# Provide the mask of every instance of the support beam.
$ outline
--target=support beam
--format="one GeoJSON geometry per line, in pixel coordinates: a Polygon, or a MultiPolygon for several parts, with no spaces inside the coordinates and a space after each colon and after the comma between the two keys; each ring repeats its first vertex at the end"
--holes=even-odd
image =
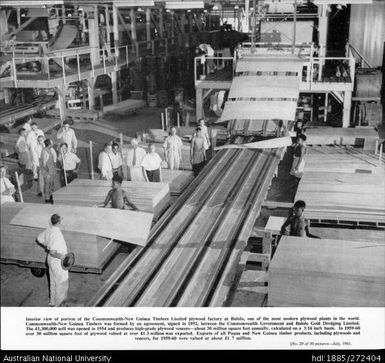
{"type": "Polygon", "coordinates": [[[196,25],[198,29],[198,31],[202,31],[202,22],[200,17],[198,18],[196,14],[193,14],[193,15],[195,22],[196,25]]]}
{"type": "Polygon", "coordinates": [[[196,120],[198,120],[202,118],[204,118],[203,105],[203,89],[199,88],[196,88],[196,120]]]}
{"type": "Polygon", "coordinates": [[[157,32],[162,39],[163,37],[161,29],[160,24],[158,24],[156,20],[154,15],[152,14],[150,14],[151,18],[151,22],[152,22],[157,31],[157,32]]]}
{"type": "MultiPolygon", "coordinates": [[[[150,8],[146,8],[146,38],[147,42],[149,42],[151,41],[151,10],[150,8]]],[[[147,45],[148,50],[149,49],[151,49],[151,44],[149,43],[147,45]]]]}
{"type": "Polygon", "coordinates": [[[118,13],[118,8],[114,5],[112,5],[113,9],[113,25],[114,41],[114,45],[115,49],[117,49],[119,45],[119,32],[118,13]]]}
{"type": "Polygon", "coordinates": [[[113,104],[117,104],[118,102],[118,90],[117,77],[117,73],[118,72],[114,71],[110,73],[111,80],[112,92],[112,96],[113,104]]]}
{"type": "Polygon", "coordinates": [[[8,40],[14,35],[15,35],[24,29],[37,19],[37,17],[34,17],[29,19],[23,23],[16,29],[10,33],[5,35],[6,40],[8,40]]]}
{"type": "Polygon", "coordinates": [[[318,36],[319,36],[318,40],[320,48],[320,57],[321,57],[325,56],[326,50],[327,41],[328,23],[328,18],[327,5],[320,5],[319,8],[319,30],[318,28],[319,33],[318,36]]]}
{"type": "Polygon", "coordinates": [[[118,17],[120,21],[120,22],[124,27],[128,36],[132,43],[131,31],[131,27],[126,23],[125,23],[124,19],[118,9],[118,17]]]}
{"type": "Polygon", "coordinates": [[[136,17],[135,10],[133,8],[130,10],[131,26],[131,36],[133,43],[136,43],[137,39],[136,26],[136,17]]]}
{"type": "Polygon", "coordinates": [[[99,37],[98,16],[98,7],[94,5],[93,12],[94,10],[94,15],[93,19],[88,19],[89,33],[89,41],[91,49],[91,61],[95,65],[101,64],[100,63],[100,55],[99,48],[100,50],[99,37]]]}
{"type": "Polygon", "coordinates": [[[57,87],[58,100],[60,117],[61,122],[62,124],[66,117],[66,113],[65,94],[65,88],[64,84],[61,85],[57,87]]]}
{"type": "Polygon", "coordinates": [[[164,29],[164,25],[163,12],[163,8],[160,8],[159,11],[159,34],[161,38],[163,38],[165,34],[164,29]]]}
{"type": "Polygon", "coordinates": [[[189,12],[187,17],[188,19],[188,28],[190,33],[194,32],[193,31],[193,17],[191,12],[189,12]]]}
{"type": "Polygon", "coordinates": [[[87,80],[88,99],[89,103],[89,110],[94,110],[95,105],[95,101],[94,88],[96,78],[92,77],[91,78],[87,80]]]}
{"type": "Polygon", "coordinates": [[[343,114],[342,127],[345,128],[349,127],[350,125],[351,106],[352,102],[352,92],[350,91],[346,91],[345,90],[344,95],[343,114]]]}

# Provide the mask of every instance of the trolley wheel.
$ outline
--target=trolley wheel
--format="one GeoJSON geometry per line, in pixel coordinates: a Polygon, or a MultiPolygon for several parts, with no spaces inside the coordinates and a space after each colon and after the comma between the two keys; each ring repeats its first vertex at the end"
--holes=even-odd
{"type": "Polygon", "coordinates": [[[40,278],[44,276],[46,272],[46,269],[42,268],[35,267],[31,268],[31,272],[35,277],[39,277],[40,278]]]}

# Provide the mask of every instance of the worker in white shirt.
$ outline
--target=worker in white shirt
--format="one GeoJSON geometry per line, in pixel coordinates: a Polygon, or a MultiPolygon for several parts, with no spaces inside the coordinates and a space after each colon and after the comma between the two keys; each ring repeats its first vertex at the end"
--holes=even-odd
{"type": "Polygon", "coordinates": [[[146,154],[146,150],[139,146],[138,140],[134,138],[131,141],[132,148],[128,150],[126,157],[126,163],[128,171],[127,179],[133,181],[145,181],[145,179],[142,170],[142,162],[146,154]]]}
{"type": "Polygon", "coordinates": [[[169,136],[165,140],[163,145],[165,152],[165,159],[168,165],[170,170],[178,170],[180,165],[180,161],[182,160],[182,148],[183,144],[181,139],[176,133],[177,131],[175,126],[171,127],[169,136]]]}
{"type": "Polygon", "coordinates": [[[162,160],[158,154],[156,153],[156,149],[154,144],[150,144],[148,148],[148,152],[145,157],[144,157],[141,165],[144,177],[147,182],[160,182],[161,180],[161,166],[162,160]]]}
{"type": "Polygon", "coordinates": [[[119,146],[117,143],[113,143],[112,146],[112,152],[109,154],[112,166],[112,170],[113,176],[118,175],[123,178],[122,157],[121,153],[119,150],[119,146]]]}
{"type": "Polygon", "coordinates": [[[25,128],[20,128],[18,134],[19,132],[19,137],[16,143],[16,144],[15,148],[18,155],[18,162],[21,168],[23,169],[27,169],[31,170],[32,169],[32,165],[28,146],[26,140],[26,136],[27,134],[25,128]]]}
{"type": "Polygon", "coordinates": [[[6,170],[5,166],[1,165],[0,167],[0,171],[1,199],[1,204],[8,202],[15,202],[15,200],[13,196],[15,192],[16,191],[14,186],[6,176],[6,170]]]}
{"type": "Polygon", "coordinates": [[[67,179],[67,184],[71,183],[75,179],[78,177],[78,172],[81,162],[80,158],[72,152],[68,150],[68,146],[65,142],[60,145],[60,152],[58,156],[58,159],[61,165],[61,171],[60,178],[62,188],[66,185],[66,181],[67,179]],[[66,179],[64,173],[66,173],[66,179]]]}
{"type": "Polygon", "coordinates": [[[98,167],[100,174],[100,179],[105,180],[112,180],[113,175],[111,157],[110,159],[110,155],[112,152],[112,147],[110,143],[108,143],[104,145],[104,150],[102,150],[99,154],[98,163],[98,167]]]}
{"type": "Polygon", "coordinates": [[[56,136],[60,141],[61,144],[66,143],[67,144],[70,151],[76,154],[77,148],[77,140],[75,132],[72,128],[69,127],[69,123],[66,119],[63,123],[63,127],[59,129],[56,136]]]}
{"type": "Polygon", "coordinates": [[[41,153],[40,160],[40,166],[39,166],[42,177],[43,177],[44,185],[45,202],[53,204],[53,196],[52,196],[54,189],[54,181],[57,169],[56,166],[57,159],[57,155],[53,147],[53,142],[49,139],[44,140],[45,147],[41,153]]]}
{"type": "Polygon", "coordinates": [[[51,226],[38,235],[37,241],[47,249],[47,262],[49,269],[50,299],[49,306],[54,307],[58,307],[64,302],[67,297],[69,285],[68,281],[69,279],[69,275],[68,270],[66,270],[62,267],[62,263],[67,253],[67,246],[60,228],[61,224],[61,217],[57,214],[51,215],[51,226]]]}
{"type": "Polygon", "coordinates": [[[204,118],[199,120],[199,124],[198,126],[201,130],[201,134],[202,136],[205,140],[205,145],[204,145],[206,152],[210,147],[211,145],[210,138],[207,126],[206,126],[204,118]]]}
{"type": "Polygon", "coordinates": [[[202,64],[206,62],[207,60],[207,73],[214,73],[216,70],[216,66],[215,68],[214,60],[211,58],[215,56],[215,52],[211,45],[203,43],[199,45],[199,50],[203,53],[204,53],[201,57],[201,62],[202,64]]]}
{"type": "Polygon", "coordinates": [[[29,117],[26,122],[22,125],[22,129],[23,127],[26,131],[26,136],[32,129],[32,119],[33,118],[29,117]]]}
{"type": "Polygon", "coordinates": [[[37,125],[35,122],[31,123],[31,131],[27,134],[26,138],[26,142],[28,146],[32,165],[33,177],[36,181],[38,177],[37,171],[38,165],[38,158],[36,161],[36,158],[34,154],[38,143],[38,137],[41,136],[44,138],[44,132],[40,129],[39,129],[37,125]]]}
{"type": "Polygon", "coordinates": [[[36,172],[38,184],[37,185],[37,196],[41,196],[44,191],[44,178],[41,172],[40,167],[40,160],[41,154],[45,146],[44,143],[44,136],[40,135],[38,138],[37,143],[32,151],[32,165],[34,174],[34,178],[36,172]]]}

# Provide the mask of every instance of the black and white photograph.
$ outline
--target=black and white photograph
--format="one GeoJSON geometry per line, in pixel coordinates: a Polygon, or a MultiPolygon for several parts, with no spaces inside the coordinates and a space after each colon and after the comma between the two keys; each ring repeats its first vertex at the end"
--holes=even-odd
{"type": "MultiPolygon", "coordinates": [[[[10,322],[20,314],[19,338],[37,339],[46,333],[38,325],[46,318],[63,339],[86,333],[102,349],[109,349],[108,334],[124,334],[120,327],[133,325],[143,337],[134,339],[161,344],[151,329],[171,329],[181,348],[193,328],[203,349],[226,337],[238,344],[251,339],[272,339],[279,335],[281,349],[318,348],[308,337],[346,339],[328,342],[327,349],[364,348],[369,336],[376,336],[367,347],[383,350],[385,306],[385,86],[385,0],[0,0],[1,293],[2,331],[11,331],[10,322]],[[132,321],[135,308],[146,308],[132,321]],[[105,310],[120,317],[103,318],[105,310]],[[226,308],[191,310],[182,308],[226,308]]],[[[9,348],[23,343],[9,338],[9,348]]]]}

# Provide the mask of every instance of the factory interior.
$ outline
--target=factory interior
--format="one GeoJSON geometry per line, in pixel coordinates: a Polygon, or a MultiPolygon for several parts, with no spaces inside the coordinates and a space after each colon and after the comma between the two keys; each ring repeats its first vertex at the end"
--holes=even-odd
{"type": "Polygon", "coordinates": [[[1,306],[18,307],[385,307],[385,92],[383,82],[385,67],[385,1],[373,0],[1,0],[0,5],[1,295],[1,306]]]}

